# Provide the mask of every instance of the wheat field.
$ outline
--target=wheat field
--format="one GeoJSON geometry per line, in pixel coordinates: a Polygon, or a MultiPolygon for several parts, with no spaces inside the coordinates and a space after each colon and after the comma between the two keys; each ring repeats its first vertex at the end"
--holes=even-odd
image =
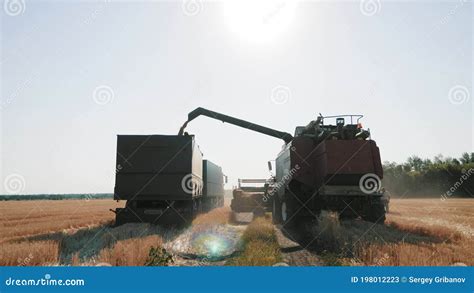
{"type": "Polygon", "coordinates": [[[397,266],[402,265],[434,266],[463,265],[474,266],[474,199],[453,199],[441,200],[441,198],[433,199],[395,199],[391,201],[392,207],[387,218],[387,225],[403,233],[404,241],[399,241],[395,243],[386,243],[371,245],[363,249],[361,256],[366,264],[375,265],[397,266]],[[427,241],[409,241],[405,239],[414,235],[427,236],[427,241]]]}
{"type": "Polygon", "coordinates": [[[437,199],[392,199],[389,212],[384,226],[358,220],[347,220],[339,221],[337,215],[329,214],[322,217],[320,223],[312,228],[311,235],[315,235],[311,246],[312,250],[323,256],[329,265],[372,266],[433,266],[474,265],[474,199],[451,199],[444,201],[437,199]]]}
{"type": "Polygon", "coordinates": [[[61,239],[67,235],[72,235],[81,230],[89,230],[112,223],[114,215],[109,209],[123,206],[123,204],[110,200],[32,200],[28,201],[0,201],[0,264],[12,266],[51,265],[57,264],[60,259],[61,239]]]}
{"type": "MultiPolygon", "coordinates": [[[[124,205],[111,200],[43,200],[39,201],[0,201],[0,265],[15,266],[70,265],[94,265],[102,263],[113,265],[143,265],[150,246],[158,246],[177,235],[181,231],[169,230],[147,224],[128,224],[118,227],[112,227],[114,214],[108,210],[124,205]]],[[[333,248],[337,259],[335,265],[374,265],[378,266],[429,265],[474,265],[474,199],[449,199],[445,201],[438,199],[392,199],[390,212],[387,216],[386,225],[376,225],[362,221],[340,221],[330,217],[318,226],[319,239],[314,243],[325,253],[333,248]]],[[[227,206],[198,216],[193,222],[194,225],[216,224],[229,223],[232,214],[227,206]]]]}

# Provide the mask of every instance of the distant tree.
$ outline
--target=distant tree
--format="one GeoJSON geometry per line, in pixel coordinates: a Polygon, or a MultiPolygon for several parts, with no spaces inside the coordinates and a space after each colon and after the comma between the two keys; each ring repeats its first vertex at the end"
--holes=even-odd
{"type": "Polygon", "coordinates": [[[408,172],[412,171],[412,167],[409,163],[405,163],[404,165],[403,163],[403,171],[408,172]]]}
{"type": "MultiPolygon", "coordinates": [[[[465,152],[458,158],[445,157],[440,154],[435,156],[432,160],[428,159],[422,159],[416,155],[410,156],[404,164],[385,161],[383,165],[384,171],[384,186],[389,190],[397,194],[409,193],[422,195],[427,193],[436,194],[445,192],[455,185],[467,170],[474,168],[474,152],[469,153],[465,152]]],[[[472,196],[472,190],[474,190],[474,175],[463,182],[462,188],[456,188],[455,196],[472,196]]]]}
{"type": "Polygon", "coordinates": [[[409,157],[407,161],[407,162],[413,170],[417,171],[421,171],[423,164],[423,160],[419,157],[415,155],[414,155],[410,157],[409,157]]]}
{"type": "Polygon", "coordinates": [[[453,164],[453,158],[451,157],[446,157],[443,162],[444,164],[449,165],[453,164]]]}
{"type": "Polygon", "coordinates": [[[424,161],[423,159],[422,168],[423,170],[427,170],[431,168],[433,164],[433,162],[429,159],[425,159],[424,161]]]}
{"type": "Polygon", "coordinates": [[[383,164],[384,169],[395,169],[397,165],[397,163],[396,162],[384,161],[383,164]]]}
{"type": "Polygon", "coordinates": [[[439,154],[435,156],[434,159],[434,163],[437,164],[442,164],[444,162],[444,158],[442,154],[439,154]]]}
{"type": "Polygon", "coordinates": [[[472,156],[474,153],[473,154],[472,152],[470,156],[469,153],[466,152],[462,154],[460,159],[459,159],[462,164],[467,164],[471,162],[472,156]]]}

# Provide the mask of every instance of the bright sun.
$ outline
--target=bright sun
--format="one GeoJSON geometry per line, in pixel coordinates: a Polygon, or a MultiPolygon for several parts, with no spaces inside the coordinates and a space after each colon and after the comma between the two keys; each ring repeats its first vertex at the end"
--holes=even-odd
{"type": "Polygon", "coordinates": [[[229,0],[224,2],[224,15],[232,31],[238,34],[243,38],[253,41],[267,41],[272,39],[279,34],[287,30],[292,20],[295,13],[297,1],[295,0],[280,1],[276,0],[229,0]]]}

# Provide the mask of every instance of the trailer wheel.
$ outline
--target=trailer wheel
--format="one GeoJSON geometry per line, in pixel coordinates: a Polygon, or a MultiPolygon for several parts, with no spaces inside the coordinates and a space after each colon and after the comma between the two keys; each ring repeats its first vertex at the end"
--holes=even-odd
{"type": "Polygon", "coordinates": [[[274,195],[273,197],[272,212],[272,220],[274,224],[281,224],[282,222],[281,204],[278,195],[274,195]]]}

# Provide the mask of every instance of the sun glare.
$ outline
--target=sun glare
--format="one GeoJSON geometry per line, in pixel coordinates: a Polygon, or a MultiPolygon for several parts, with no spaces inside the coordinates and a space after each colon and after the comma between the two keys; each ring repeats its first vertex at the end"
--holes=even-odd
{"type": "Polygon", "coordinates": [[[295,13],[297,2],[289,0],[285,1],[271,0],[229,0],[224,2],[224,16],[229,25],[231,30],[245,39],[252,41],[266,41],[274,39],[278,35],[286,31],[291,23],[295,13]]]}

